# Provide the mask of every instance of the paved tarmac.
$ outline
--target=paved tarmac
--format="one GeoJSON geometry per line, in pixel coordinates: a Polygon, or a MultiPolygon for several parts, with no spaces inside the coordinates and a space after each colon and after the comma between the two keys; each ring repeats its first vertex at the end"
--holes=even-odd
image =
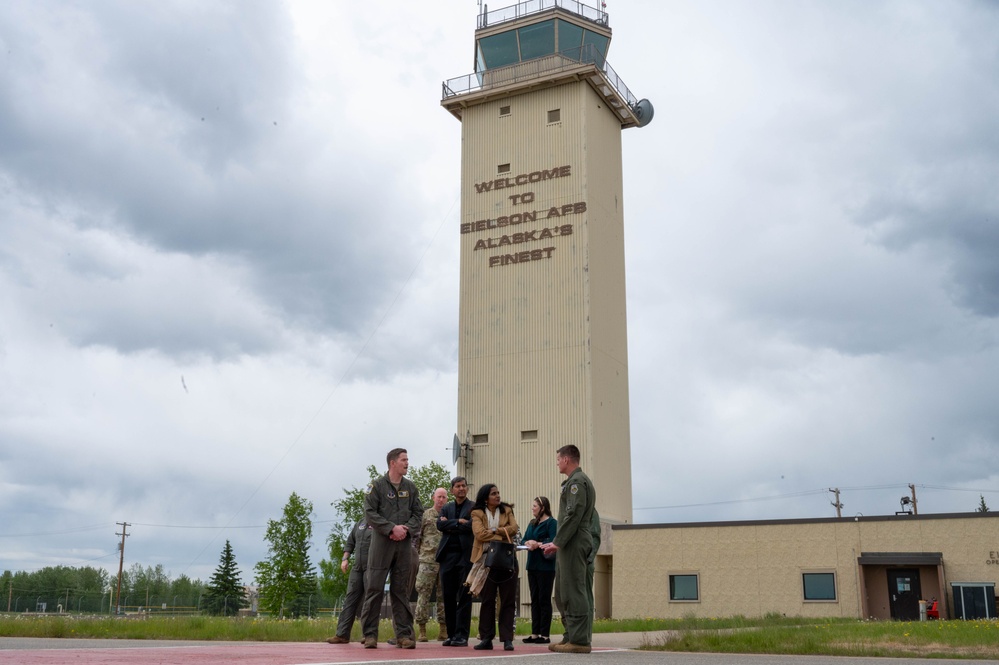
{"type": "Polygon", "coordinates": [[[14,665],[196,665],[337,665],[350,663],[433,662],[447,661],[448,665],[482,665],[483,659],[513,658],[528,665],[554,665],[584,662],[602,665],[877,665],[924,662],[928,665],[997,665],[999,660],[970,660],[851,658],[816,656],[784,656],[655,652],[632,650],[643,644],[657,642],[668,633],[620,633],[594,635],[594,653],[587,655],[557,654],[548,651],[546,646],[525,645],[517,641],[515,651],[475,651],[470,648],[446,648],[438,642],[420,643],[415,650],[401,650],[383,643],[376,649],[364,649],[360,644],[334,645],[323,643],[205,642],[134,640],[24,638],[0,637],[0,663],[14,665]]]}

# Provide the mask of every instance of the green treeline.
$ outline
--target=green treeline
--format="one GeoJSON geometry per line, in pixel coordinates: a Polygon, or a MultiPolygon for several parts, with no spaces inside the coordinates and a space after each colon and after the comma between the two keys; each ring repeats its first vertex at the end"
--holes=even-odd
{"type": "MultiPolygon", "coordinates": [[[[108,613],[117,584],[117,576],[104,569],[89,567],[50,566],[33,572],[18,572],[4,571],[0,579],[0,610],[13,612],[40,611],[43,604],[46,612],[57,612],[61,608],[65,612],[108,613]]],[[[161,608],[165,603],[172,612],[176,608],[196,608],[205,590],[205,584],[199,580],[192,580],[184,574],[171,581],[161,565],[144,568],[138,564],[134,564],[122,574],[122,603],[134,611],[139,607],[161,608]]]]}

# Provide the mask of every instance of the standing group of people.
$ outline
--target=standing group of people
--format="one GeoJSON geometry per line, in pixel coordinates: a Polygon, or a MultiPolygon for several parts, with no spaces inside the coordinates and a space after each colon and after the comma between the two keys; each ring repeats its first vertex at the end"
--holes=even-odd
{"type": "MultiPolygon", "coordinates": [[[[414,649],[417,641],[427,641],[426,626],[429,619],[429,599],[436,589],[438,604],[437,617],[444,646],[463,647],[469,644],[473,587],[481,601],[477,650],[491,650],[497,634],[505,650],[513,650],[518,566],[514,559],[512,570],[492,570],[485,566],[491,542],[514,542],[520,529],[512,505],[502,501],[498,486],[488,483],[479,487],[474,501],[469,500],[467,479],[458,476],[451,481],[451,503],[444,488],[434,490],[432,507],[424,511],[414,484],[405,477],[409,464],[406,449],[397,448],[387,453],[388,472],[373,482],[364,501],[364,518],[354,526],[345,544],[341,569],[346,573],[352,553],[355,561],[349,576],[347,593],[335,636],[328,639],[331,644],[347,643],[359,607],[365,648],[377,648],[378,623],[384,585],[388,578],[396,647],[414,649]],[[419,595],[415,617],[420,632],[414,635],[414,617],[408,597],[411,580],[413,539],[418,539],[419,562],[415,582],[419,595]]],[[[549,498],[537,495],[532,502],[532,519],[524,535],[522,547],[527,550],[527,571],[532,607],[532,633],[523,642],[548,645],[553,652],[590,653],[593,613],[593,566],[600,536],[593,484],[580,467],[580,451],[571,444],[557,450],[556,460],[560,473],[566,476],[561,488],[558,518],[553,517],[549,498]],[[551,644],[552,590],[566,629],[561,643],[551,644]]]]}

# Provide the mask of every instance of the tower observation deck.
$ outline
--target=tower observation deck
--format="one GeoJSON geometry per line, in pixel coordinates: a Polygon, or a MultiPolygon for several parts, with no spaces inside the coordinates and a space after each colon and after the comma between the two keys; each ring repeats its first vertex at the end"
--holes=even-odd
{"type": "Polygon", "coordinates": [[[637,98],[607,61],[611,35],[608,13],[573,0],[532,0],[479,15],[476,35],[475,72],[447,80],[442,85],[442,104],[460,120],[464,108],[487,100],[508,95],[512,89],[520,89],[525,85],[544,87],[570,81],[584,81],[603,97],[619,117],[623,128],[646,125],[651,119],[653,109],[648,102],[637,98]]]}

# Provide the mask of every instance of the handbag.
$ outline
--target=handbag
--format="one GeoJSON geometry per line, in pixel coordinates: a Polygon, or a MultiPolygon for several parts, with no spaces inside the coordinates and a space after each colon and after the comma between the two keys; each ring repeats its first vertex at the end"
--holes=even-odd
{"type": "Polygon", "coordinates": [[[484,566],[492,572],[500,572],[513,571],[515,568],[515,545],[507,535],[508,541],[492,541],[484,547],[484,566]]]}

